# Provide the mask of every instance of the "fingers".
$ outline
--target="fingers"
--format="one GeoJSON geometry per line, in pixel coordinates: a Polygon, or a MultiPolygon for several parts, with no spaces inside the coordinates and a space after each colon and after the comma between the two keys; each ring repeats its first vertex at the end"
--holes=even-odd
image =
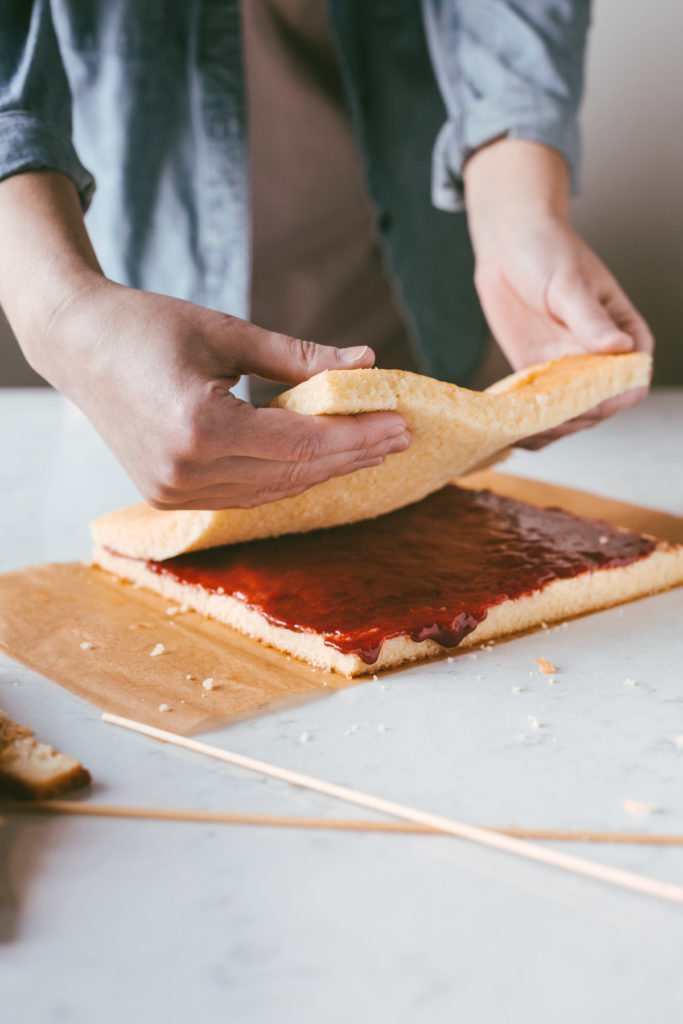
{"type": "Polygon", "coordinates": [[[226,331],[225,344],[231,369],[237,373],[253,374],[269,380],[297,384],[322,371],[371,367],[374,362],[374,353],[369,347],[363,346],[341,349],[323,345],[270,332],[243,321],[237,321],[235,326],[226,331]]]}
{"type": "Polygon", "coordinates": [[[586,351],[606,354],[630,351],[635,347],[635,339],[616,322],[613,316],[594,294],[582,279],[577,278],[571,282],[551,282],[546,298],[549,313],[565,325],[576,342],[586,351]]]}
{"type": "Polygon", "coordinates": [[[619,288],[616,294],[606,303],[606,308],[618,326],[633,339],[635,350],[652,354],[655,346],[654,337],[646,321],[634,307],[623,292],[619,288]]]}
{"type": "Polygon", "coordinates": [[[549,283],[546,293],[546,305],[550,314],[567,328],[575,341],[587,352],[614,353],[634,350],[652,353],[654,349],[654,338],[644,318],[640,315],[621,288],[604,267],[600,267],[595,280],[590,280],[580,275],[575,275],[570,279],[558,277],[549,283]]]}
{"type": "Polygon", "coordinates": [[[394,413],[370,413],[357,416],[306,416],[279,409],[256,409],[227,395],[211,405],[212,414],[191,437],[191,444],[187,444],[169,460],[162,479],[145,498],[156,507],[165,509],[249,507],[291,496],[328,479],[379,464],[390,454],[402,451],[409,446],[410,439],[402,417],[394,413]]]}
{"type": "Polygon", "coordinates": [[[290,485],[308,487],[334,476],[343,475],[371,464],[380,464],[388,455],[405,450],[409,444],[408,435],[404,432],[391,439],[358,451],[334,453],[308,461],[290,462],[248,457],[230,456],[217,459],[209,465],[189,469],[183,483],[185,489],[193,489],[196,497],[217,495],[228,486],[240,484],[251,491],[262,491],[279,490],[290,485]]]}
{"type": "Polygon", "coordinates": [[[345,453],[332,455],[310,462],[291,463],[241,457],[230,457],[219,460],[207,470],[177,481],[176,491],[167,491],[161,501],[156,502],[156,507],[166,509],[192,508],[209,509],[232,508],[246,508],[295,496],[312,486],[337,476],[380,465],[387,455],[405,450],[409,443],[408,435],[404,434],[395,438],[388,447],[383,443],[375,449],[353,454],[345,453]]]}
{"type": "Polygon", "coordinates": [[[222,442],[222,450],[213,452],[215,456],[233,455],[287,462],[311,462],[326,456],[343,453],[358,454],[377,448],[387,453],[392,442],[397,438],[406,434],[405,422],[399,414],[391,412],[376,412],[350,416],[307,416],[280,409],[256,409],[244,403],[231,413],[229,428],[223,435],[213,433],[215,448],[222,442]]]}

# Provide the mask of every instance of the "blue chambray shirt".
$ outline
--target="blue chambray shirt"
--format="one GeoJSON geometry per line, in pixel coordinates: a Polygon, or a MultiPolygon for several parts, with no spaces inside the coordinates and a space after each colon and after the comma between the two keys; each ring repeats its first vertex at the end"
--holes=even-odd
{"type": "MultiPolygon", "coordinates": [[[[248,318],[249,226],[244,80],[240,36],[239,0],[5,0],[0,6],[0,178],[31,169],[53,168],[73,178],[88,214],[88,228],[105,273],[118,282],[187,299],[248,318]]],[[[473,261],[463,209],[462,168],[469,154],[488,140],[505,134],[543,142],[565,154],[575,182],[578,153],[577,111],[580,99],[590,0],[327,0],[352,119],[390,268],[421,350],[425,372],[442,379],[465,382],[480,360],[486,330],[473,286],[473,261]]]]}

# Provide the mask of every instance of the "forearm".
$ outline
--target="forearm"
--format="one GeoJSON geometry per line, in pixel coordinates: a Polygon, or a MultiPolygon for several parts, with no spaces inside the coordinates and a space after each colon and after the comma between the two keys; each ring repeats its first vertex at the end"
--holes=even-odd
{"type": "Polygon", "coordinates": [[[58,172],[42,171],[17,174],[0,182],[0,237],[3,241],[0,251],[0,302],[28,361],[43,376],[60,389],[66,389],[68,368],[66,357],[50,334],[50,324],[82,289],[92,286],[102,274],[86,230],[76,188],[69,178],[58,172]]]}
{"type": "Polygon", "coordinates": [[[539,217],[551,217],[567,223],[569,219],[570,176],[568,165],[561,154],[547,146],[521,139],[505,138],[497,140],[477,151],[468,161],[464,170],[465,197],[469,225],[476,257],[479,262],[488,257],[502,241],[511,222],[524,223],[539,217]]]}

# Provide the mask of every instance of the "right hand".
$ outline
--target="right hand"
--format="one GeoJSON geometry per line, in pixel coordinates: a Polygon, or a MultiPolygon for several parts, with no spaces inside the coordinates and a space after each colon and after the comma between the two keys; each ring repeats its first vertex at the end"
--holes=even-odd
{"type": "Polygon", "coordinates": [[[389,453],[403,451],[410,441],[402,416],[392,412],[376,412],[353,416],[306,416],[279,409],[257,409],[233,396],[230,389],[244,373],[294,385],[323,370],[371,367],[375,358],[370,348],[339,350],[271,333],[240,319],[186,302],[117,285],[95,273],[52,317],[40,347],[60,354],[59,367],[47,378],[82,408],[150,504],[159,509],[215,509],[249,507],[293,496],[322,481],[381,463],[389,453]]]}

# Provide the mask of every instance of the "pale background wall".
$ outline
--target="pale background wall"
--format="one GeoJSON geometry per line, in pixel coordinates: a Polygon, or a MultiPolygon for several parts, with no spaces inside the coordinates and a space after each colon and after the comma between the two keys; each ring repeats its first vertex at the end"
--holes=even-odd
{"type": "MultiPolygon", "coordinates": [[[[683,31],[683,3],[673,0],[594,0],[594,22],[589,55],[586,100],[583,107],[584,155],[581,197],[575,201],[576,225],[606,261],[653,327],[658,343],[656,379],[660,382],[683,384],[683,138],[683,60],[679,46],[683,31]]],[[[40,382],[26,365],[0,317],[0,384],[28,384],[40,382]]]]}

